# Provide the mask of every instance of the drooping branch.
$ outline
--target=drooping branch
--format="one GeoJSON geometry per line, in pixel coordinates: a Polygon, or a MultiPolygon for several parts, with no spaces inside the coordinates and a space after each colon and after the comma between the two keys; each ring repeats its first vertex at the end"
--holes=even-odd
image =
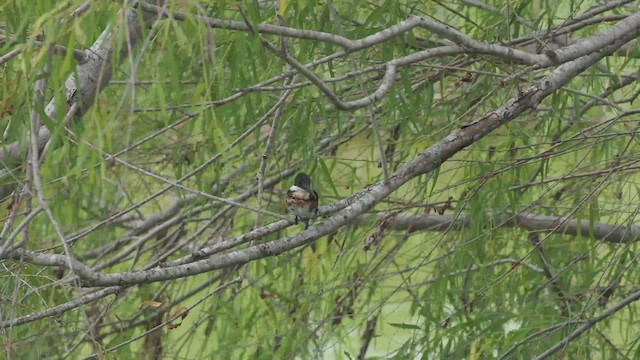
{"type": "MultiPolygon", "coordinates": [[[[611,38],[613,43],[603,47],[602,51],[593,53],[558,67],[553,73],[532,85],[497,109],[444,138],[421,153],[391,176],[388,184],[377,183],[340,202],[340,206],[347,206],[323,222],[298,234],[273,241],[256,245],[243,250],[222,254],[217,254],[209,258],[178,265],[168,263],[166,267],[124,273],[100,274],[93,272],[81,272],[83,286],[99,286],[125,284],[137,284],[178,278],[245,263],[265,257],[277,255],[297,247],[310,243],[318,238],[334,232],[352,222],[411,179],[434,170],[458,152],[540,103],[546,97],[563,86],[574,77],[636,36],[637,31],[628,31],[628,27],[633,26],[640,30],[640,14],[635,14],[613,27],[620,32],[611,38]]],[[[35,255],[21,254],[31,261],[42,264],[52,262],[57,255],[35,255]]],[[[283,220],[267,226],[287,225],[289,221],[283,220]]],[[[61,259],[55,259],[57,264],[64,263],[61,259]]],[[[256,228],[255,232],[263,230],[256,228]]]]}
{"type": "MultiPolygon", "coordinates": [[[[224,251],[287,227],[291,221],[279,221],[235,238],[226,239],[219,243],[177,260],[152,269],[131,273],[126,277],[121,274],[102,275],[94,268],[83,268],[78,275],[87,286],[122,283],[126,286],[154,281],[167,280],[231,266],[278,254],[308,243],[354,221],[408,181],[419,175],[433,170],[453,155],[539,103],[564,83],[601,58],[607,53],[578,60],[568,66],[558,68],[554,74],[539,82],[512,99],[499,109],[490,113],[471,124],[452,134],[426,150],[405,167],[394,173],[390,182],[376,184],[342,201],[323,207],[321,214],[342,210],[325,222],[298,235],[254,246],[244,250],[225,254],[224,251]]],[[[519,223],[504,223],[535,230],[572,234],[580,228],[583,234],[589,234],[589,224],[572,220],[538,217],[531,214],[518,214],[519,223]]],[[[594,236],[608,242],[636,241],[639,233],[635,226],[624,229],[604,224],[601,230],[596,223],[594,236]]],[[[66,255],[35,254],[28,251],[19,251],[13,254],[14,259],[22,258],[26,262],[48,266],[58,265],[65,266],[70,261],[66,255]]],[[[408,64],[418,61],[426,56],[439,56],[444,53],[431,49],[396,60],[408,64]]],[[[72,307],[58,308],[59,312],[39,313],[40,318],[61,313],[67,310],[97,300],[97,296],[73,302],[72,307]]],[[[158,219],[149,218],[131,233],[152,236],[153,232],[146,233],[150,227],[157,224],[158,219]]],[[[412,227],[424,220],[428,223],[434,218],[405,218],[411,222],[404,224],[412,227]]],[[[453,45],[444,47],[451,52],[443,54],[459,54],[465,51],[461,46],[453,45]]],[[[178,206],[166,212],[166,219],[173,217],[180,207],[178,206]]],[[[117,288],[107,288],[100,296],[110,294],[117,288]]],[[[619,43],[615,41],[613,45],[607,46],[606,51],[612,50],[619,43]]],[[[29,317],[21,317],[19,321],[30,322],[29,317]]],[[[200,195],[189,195],[187,199],[196,199],[200,195]]],[[[155,266],[154,261],[144,268],[155,266]]],[[[366,100],[379,101],[380,97],[366,100]]],[[[386,82],[390,85],[394,79],[386,82]]],[[[318,82],[326,83],[326,79],[318,82]]],[[[127,253],[125,248],[121,253],[127,253]]]]}

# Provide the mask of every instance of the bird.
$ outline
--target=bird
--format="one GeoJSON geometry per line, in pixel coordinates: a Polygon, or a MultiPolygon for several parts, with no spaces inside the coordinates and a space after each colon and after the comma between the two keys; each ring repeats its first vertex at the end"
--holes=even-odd
{"type": "Polygon", "coordinates": [[[289,213],[295,215],[295,224],[298,224],[299,220],[305,223],[305,231],[308,227],[310,218],[318,213],[318,206],[319,194],[311,186],[311,179],[305,172],[299,172],[294,179],[294,185],[291,186],[287,192],[286,204],[289,213]]]}

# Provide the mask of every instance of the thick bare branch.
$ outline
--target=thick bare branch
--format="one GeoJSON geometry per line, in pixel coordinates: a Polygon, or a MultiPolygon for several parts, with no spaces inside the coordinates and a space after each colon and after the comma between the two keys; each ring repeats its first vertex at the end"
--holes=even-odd
{"type": "MultiPolygon", "coordinates": [[[[529,212],[524,212],[513,215],[507,214],[489,216],[494,227],[511,227],[520,228],[531,231],[536,231],[575,236],[579,235],[590,236],[597,240],[612,243],[620,243],[640,241],[640,227],[633,225],[626,226],[609,224],[597,222],[592,224],[589,219],[579,220],[556,216],[537,215],[529,212]]],[[[460,229],[467,228],[472,224],[473,220],[469,213],[434,215],[416,215],[404,213],[399,213],[386,220],[385,214],[378,215],[379,218],[385,218],[384,227],[392,230],[423,231],[447,231],[451,229],[460,229]]]]}

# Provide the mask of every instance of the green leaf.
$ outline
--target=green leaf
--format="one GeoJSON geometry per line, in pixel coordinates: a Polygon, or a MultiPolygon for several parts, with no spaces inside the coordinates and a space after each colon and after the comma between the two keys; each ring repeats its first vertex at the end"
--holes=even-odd
{"type": "Polygon", "coordinates": [[[398,328],[412,330],[421,330],[423,329],[419,326],[414,324],[402,323],[387,323],[391,326],[398,328]]]}

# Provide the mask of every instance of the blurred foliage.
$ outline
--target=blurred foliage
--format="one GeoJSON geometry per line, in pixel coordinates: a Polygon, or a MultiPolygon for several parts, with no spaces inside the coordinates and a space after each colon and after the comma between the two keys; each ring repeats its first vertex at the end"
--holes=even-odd
{"type": "MultiPolygon", "coordinates": [[[[579,322],[602,312],[600,289],[617,283],[611,304],[621,300],[638,286],[637,244],[604,244],[587,235],[535,234],[543,242],[544,260],[522,230],[499,228],[492,213],[525,211],[623,225],[633,224],[638,210],[637,116],[618,117],[640,90],[636,83],[600,100],[600,94],[626,76],[637,76],[638,59],[614,55],[576,78],[535,108],[453,157],[436,172],[417,177],[376,207],[376,211],[398,211],[423,214],[453,197],[451,213],[469,213],[474,219],[469,229],[413,233],[385,230],[380,242],[365,252],[362,245],[380,229],[373,219],[349,226],[307,248],[250,263],[242,285],[215,290],[239,273],[224,272],[135,287],[54,318],[4,330],[0,336],[3,352],[13,358],[80,358],[96,352],[118,359],[141,358],[150,338],[124,343],[152,328],[157,311],[142,304],[151,299],[162,302],[166,321],[176,308],[197,305],[176,329],[161,328],[164,358],[357,358],[366,321],[379,316],[368,355],[383,358],[493,359],[523,341],[510,356],[523,359],[542,352],[575,330],[579,322]],[[545,266],[554,271],[551,279],[539,270],[545,266]],[[566,299],[560,299],[555,286],[562,288],[566,299]]],[[[229,146],[272,107],[283,93],[283,80],[262,83],[289,70],[288,65],[266,49],[254,33],[207,28],[193,15],[182,21],[166,19],[145,30],[144,40],[127,59],[114,60],[113,79],[69,136],[59,123],[53,123],[56,148],[48,153],[41,169],[46,200],[66,236],[72,237],[126,208],[137,221],[102,226],[78,239],[71,249],[78,258],[106,273],[141,269],[160,252],[181,243],[168,261],[252,229],[257,215],[246,209],[226,210],[215,222],[211,221],[226,205],[195,198],[181,208],[182,219],[159,233],[131,234],[138,221],[163,211],[190,193],[176,189],[148,200],[167,184],[138,170],[142,169],[198,191],[210,192],[210,185],[246,167],[219,196],[231,198],[254,189],[272,117],[237,146],[229,146]],[[119,157],[131,167],[106,160],[126,149],[119,157]],[[146,236],[157,239],[136,246],[146,236]],[[219,104],[242,91],[243,96],[219,104]]],[[[333,108],[320,90],[310,84],[295,89],[285,106],[267,157],[266,178],[272,178],[293,167],[309,172],[324,204],[336,201],[382,179],[371,120],[374,112],[387,148],[394,146],[388,166],[394,170],[446,135],[499,106],[551,69],[537,70],[504,85],[501,80],[525,67],[486,56],[463,55],[433,59],[403,68],[391,92],[372,107],[344,113],[333,108]],[[317,148],[328,137],[343,144],[332,151],[317,148]]],[[[13,0],[0,5],[1,34],[10,39],[0,44],[0,57],[17,48],[23,53],[0,67],[0,124],[5,130],[4,145],[27,137],[35,83],[48,63],[46,98],[65,103],[64,83],[76,64],[71,54],[50,57],[39,42],[84,50],[121,17],[122,2],[92,2],[89,11],[74,19],[69,14],[85,1],[13,0]]],[[[534,34],[542,39],[550,29],[596,5],[597,1],[487,1],[496,11],[486,11],[459,1],[333,1],[336,19],[327,2],[281,1],[284,25],[360,39],[417,14],[439,20],[480,41],[506,43],[534,34]]],[[[3,259],[0,274],[0,318],[5,321],[75,299],[83,290],[54,285],[63,273],[3,259]]],[[[378,87],[383,62],[442,44],[442,39],[421,28],[382,43],[311,68],[322,79],[338,78],[372,67],[360,76],[368,95],[378,87]]],[[[631,305],[570,344],[564,354],[570,358],[636,358],[638,349],[637,307],[631,305]]],[[[170,11],[258,24],[278,24],[272,1],[170,2],[170,11]]],[[[27,249],[63,252],[50,220],[42,213],[29,226],[27,249]]],[[[288,53],[304,64],[341,50],[331,43],[286,38],[288,53]]],[[[261,207],[285,214],[283,197],[293,178],[288,178],[265,192],[261,207]]],[[[327,83],[342,99],[352,100],[364,96],[356,76],[327,83]]],[[[570,33],[574,40],[608,28],[613,22],[604,21],[570,33]]],[[[274,240],[302,230],[295,226],[260,241],[274,240]]],[[[606,13],[617,15],[639,10],[635,4],[606,13]]],[[[284,40],[271,34],[263,37],[279,47],[284,40]]],[[[257,207],[255,193],[243,202],[257,207]]],[[[60,104],[56,118],[63,118],[66,110],[60,104]]],[[[261,214],[262,225],[275,219],[261,214]]]]}

